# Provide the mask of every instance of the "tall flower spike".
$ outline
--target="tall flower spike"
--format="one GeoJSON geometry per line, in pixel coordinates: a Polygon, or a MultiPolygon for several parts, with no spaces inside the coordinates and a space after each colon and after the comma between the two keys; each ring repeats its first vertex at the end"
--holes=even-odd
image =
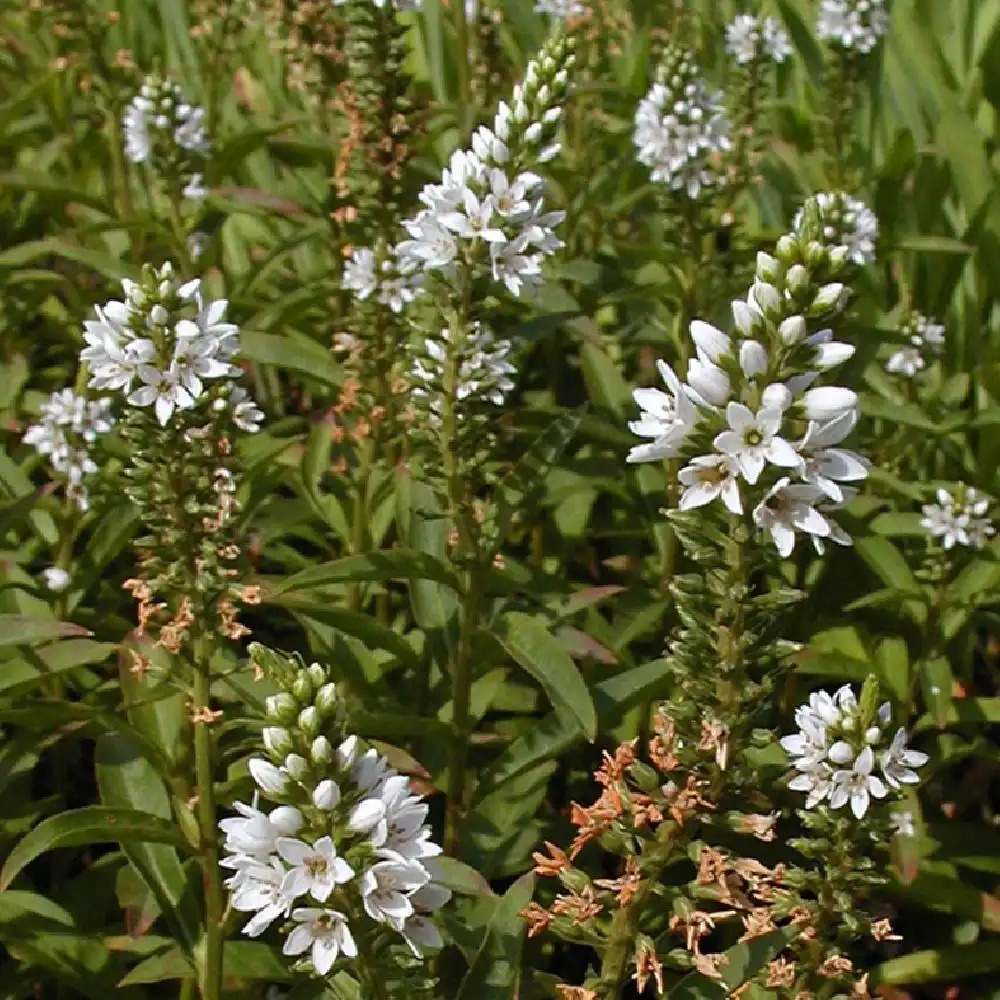
{"type": "Polygon", "coordinates": [[[974,488],[960,484],[953,493],[941,487],[936,494],[937,504],[923,505],[921,525],[932,539],[936,539],[946,552],[957,545],[981,550],[994,535],[996,530],[988,515],[990,500],[974,488]]]}
{"type": "Polygon", "coordinates": [[[823,40],[846,51],[865,55],[871,52],[888,29],[890,19],[883,0],[821,0],[817,21],[817,35],[823,40]]]}
{"type": "Polygon", "coordinates": [[[703,191],[724,183],[724,175],[715,162],[720,155],[730,149],[730,126],[723,107],[721,94],[714,94],[709,91],[692,56],[685,50],[672,46],[667,51],[657,71],[656,80],[637,108],[635,119],[634,140],[639,161],[650,168],[652,180],[666,184],[673,190],[682,191],[690,198],[697,198],[703,191]]]}
{"type": "Polygon", "coordinates": [[[483,126],[473,134],[471,149],[455,151],[438,184],[427,184],[419,196],[425,207],[403,225],[409,235],[394,251],[402,275],[437,274],[452,280],[461,268],[470,273],[488,272],[514,295],[541,283],[541,262],[563,245],[554,232],[566,213],[544,211],[544,180],[531,169],[558,155],[560,145],[556,138],[574,59],[568,38],[556,33],[527,68],[524,81],[514,88],[511,105],[501,102],[491,129],[483,126]]]}
{"type": "Polygon", "coordinates": [[[66,496],[85,512],[89,507],[89,495],[85,480],[99,470],[92,457],[90,447],[98,437],[110,431],[116,421],[111,411],[112,400],[108,397],[89,400],[68,388],[52,394],[47,402],[41,406],[41,420],[28,428],[23,440],[48,459],[49,463],[65,484],[66,496]]]}
{"type": "Polygon", "coordinates": [[[680,510],[692,510],[720,501],[733,516],[749,510],[753,524],[769,535],[782,557],[791,554],[798,534],[806,533],[820,550],[827,540],[850,545],[850,539],[829,514],[854,496],[852,484],[867,478],[867,462],[841,445],[857,423],[857,395],[846,387],[816,384],[823,372],[850,357],[854,348],[836,341],[827,325],[842,310],[847,290],[836,278],[844,275],[849,251],[844,247],[824,248],[816,239],[820,226],[819,204],[809,203],[796,231],[781,238],[776,255],[758,254],[756,278],[745,300],[732,302],[733,335],[699,319],[689,327],[696,354],[688,364],[685,382],[663,360],[657,364],[670,392],[649,388],[634,391],[643,416],[629,425],[633,433],[651,440],[630,450],[630,463],[680,457],[688,463],[680,472],[680,510]]]}
{"type": "Polygon", "coordinates": [[[926,367],[929,356],[939,353],[944,342],[946,330],[944,326],[915,311],[910,311],[899,326],[899,334],[908,341],[908,345],[894,351],[887,361],[885,367],[888,372],[912,378],[926,367]]]}
{"type": "Polygon", "coordinates": [[[740,14],[726,28],[726,51],[737,64],[743,66],[769,59],[778,64],[783,63],[793,51],[788,35],[778,21],[769,17],[760,18],[750,14],[740,14]]]}
{"type": "Polygon", "coordinates": [[[325,976],[340,965],[360,961],[368,971],[393,960],[381,931],[393,931],[417,959],[442,946],[441,936],[427,915],[448,901],[451,892],[441,884],[434,859],[441,853],[426,823],[428,808],[384,757],[344,731],[344,706],[326,668],[281,655],[255,643],[250,646],[251,659],[281,690],[266,701],[266,725],[263,731],[264,755],[250,760],[250,773],[258,789],[251,804],[234,802],[237,815],[220,821],[226,854],[220,864],[228,871],[233,909],[251,915],[243,933],[255,938],[277,922],[285,935],[283,954],[304,957],[318,974],[325,976]],[[258,807],[258,794],[275,804],[267,813],[258,807]]]}

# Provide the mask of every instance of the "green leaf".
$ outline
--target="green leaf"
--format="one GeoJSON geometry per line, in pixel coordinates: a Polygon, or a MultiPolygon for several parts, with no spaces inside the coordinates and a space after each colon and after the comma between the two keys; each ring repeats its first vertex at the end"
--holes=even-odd
{"type": "Polygon", "coordinates": [[[992,940],[964,946],[914,952],[885,962],[874,970],[873,977],[874,983],[909,984],[952,980],[966,976],[979,975],[1000,970],[1000,947],[992,940]]]}
{"type": "Polygon", "coordinates": [[[512,1000],[516,997],[526,928],[519,914],[531,902],[534,886],[534,874],[528,873],[517,880],[497,902],[483,935],[482,942],[455,996],[455,1000],[512,1000]]]}
{"type": "Polygon", "coordinates": [[[63,847],[112,842],[124,843],[135,840],[184,846],[184,840],[176,824],[134,809],[116,807],[88,806],[47,818],[40,823],[14,846],[0,872],[0,891],[7,889],[13,880],[27,865],[46,852],[63,847]]]}
{"type": "Polygon", "coordinates": [[[540,684],[554,707],[562,709],[574,718],[587,738],[592,741],[597,734],[597,714],[587,686],[570,656],[539,619],[519,612],[507,612],[496,622],[491,633],[514,660],[540,684]]]}
{"type": "Polygon", "coordinates": [[[196,970],[191,960],[179,949],[175,948],[149,956],[131,969],[120,981],[119,987],[150,984],[169,980],[194,979],[196,975],[196,970]]]}
{"type": "Polygon", "coordinates": [[[363,553],[311,567],[289,577],[271,590],[272,595],[281,595],[295,590],[312,589],[333,584],[364,581],[384,581],[396,579],[419,579],[432,580],[445,585],[456,591],[461,591],[461,584],[455,572],[447,563],[425,552],[400,548],[381,552],[363,553]]]}
{"type": "Polygon", "coordinates": [[[303,336],[292,333],[277,335],[250,330],[242,330],[240,337],[240,355],[248,360],[292,371],[317,381],[331,388],[338,388],[344,381],[344,371],[327,348],[303,336]]]}
{"type": "Polygon", "coordinates": [[[0,614],[0,646],[32,645],[54,639],[74,637],[87,637],[93,634],[89,630],[73,623],[41,620],[15,614],[0,614]]]}

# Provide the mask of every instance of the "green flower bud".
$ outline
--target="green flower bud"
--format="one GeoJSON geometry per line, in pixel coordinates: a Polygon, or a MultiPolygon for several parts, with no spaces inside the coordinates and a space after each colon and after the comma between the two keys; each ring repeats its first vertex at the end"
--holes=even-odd
{"type": "Polygon", "coordinates": [[[799,253],[799,244],[797,239],[791,234],[785,234],[779,238],[776,247],[776,255],[779,261],[783,263],[787,266],[797,262],[799,253]]]}
{"type": "Polygon", "coordinates": [[[292,693],[298,700],[301,704],[308,704],[312,702],[314,691],[313,686],[309,677],[305,670],[300,670],[297,674],[291,686],[292,693]]]}
{"type": "Polygon", "coordinates": [[[805,257],[806,262],[811,268],[816,269],[823,267],[828,263],[829,257],[829,249],[821,243],[814,241],[810,241],[806,248],[805,257]]]}
{"type": "Polygon", "coordinates": [[[811,275],[809,270],[804,266],[800,264],[794,264],[788,270],[786,274],[786,285],[791,292],[796,295],[800,295],[807,291],[811,283],[811,275]]]}
{"type": "Polygon", "coordinates": [[[292,724],[296,719],[299,709],[296,699],[286,692],[280,692],[267,698],[265,702],[267,719],[286,725],[292,724]]]}
{"type": "Polygon", "coordinates": [[[336,685],[332,682],[326,682],[318,691],[315,698],[314,703],[320,712],[327,715],[334,715],[340,706],[340,700],[336,690],[336,685]]]}
{"type": "Polygon", "coordinates": [[[327,669],[317,662],[313,662],[307,669],[308,676],[315,688],[321,688],[327,682],[328,678],[327,669]]]}
{"type": "Polygon", "coordinates": [[[299,713],[297,723],[298,727],[307,739],[312,739],[319,735],[322,719],[319,711],[314,705],[310,705],[299,713]]]}
{"type": "Polygon", "coordinates": [[[281,727],[265,727],[262,734],[264,745],[270,754],[279,759],[279,762],[292,751],[293,745],[289,732],[281,727]]]}
{"type": "Polygon", "coordinates": [[[327,765],[333,761],[335,754],[334,749],[327,737],[320,735],[313,740],[310,750],[310,755],[313,762],[318,765],[327,765]]]}

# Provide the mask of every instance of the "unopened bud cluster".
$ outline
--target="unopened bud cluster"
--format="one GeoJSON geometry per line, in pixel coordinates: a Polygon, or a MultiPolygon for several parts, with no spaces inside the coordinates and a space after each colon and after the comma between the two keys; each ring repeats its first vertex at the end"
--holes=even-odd
{"type": "Polygon", "coordinates": [[[912,378],[925,368],[929,358],[940,352],[944,343],[946,330],[944,326],[916,311],[911,311],[905,317],[899,327],[899,335],[907,341],[907,345],[894,351],[887,361],[885,367],[888,372],[912,378]]]}
{"type": "MultiPolygon", "coordinates": [[[[822,242],[830,248],[845,247],[849,260],[860,267],[874,262],[878,235],[878,220],[874,213],[859,199],[841,192],[824,192],[813,196],[818,213],[822,242]]],[[[803,224],[803,211],[799,210],[793,224],[797,232],[803,224]]]]}
{"type": "Polygon", "coordinates": [[[277,921],[284,935],[283,954],[297,959],[296,965],[323,976],[357,958],[376,959],[364,950],[384,950],[383,929],[396,932],[417,958],[442,945],[441,935],[426,915],[448,901],[451,892],[438,881],[434,858],[441,853],[426,822],[428,808],[419,796],[410,793],[409,780],[395,771],[375,749],[364,749],[359,739],[344,732],[344,707],[328,669],[252,644],[249,651],[255,666],[281,689],[267,700],[262,755],[250,759],[249,769],[257,788],[252,804],[234,803],[238,816],[222,820],[226,854],[220,864],[233,873],[227,880],[234,910],[253,915],[243,929],[248,936],[258,937],[277,921]],[[258,794],[275,805],[267,813],[258,809],[258,794]]]}
{"type": "Polygon", "coordinates": [[[156,75],[150,75],[127,107],[123,122],[125,155],[132,163],[149,165],[161,179],[185,198],[197,201],[204,199],[209,194],[203,183],[203,174],[210,146],[204,124],[205,110],[189,103],[182,88],[178,85],[156,75]]]}
{"type": "Polygon", "coordinates": [[[849,54],[867,55],[876,47],[880,39],[888,31],[889,17],[883,0],[821,0],[817,21],[817,34],[819,38],[849,54]]]}

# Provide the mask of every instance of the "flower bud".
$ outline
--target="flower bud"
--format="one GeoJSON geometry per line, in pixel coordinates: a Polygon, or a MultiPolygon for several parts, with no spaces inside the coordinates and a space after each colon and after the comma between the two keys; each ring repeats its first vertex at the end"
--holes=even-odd
{"type": "Polygon", "coordinates": [[[327,682],[328,678],[327,670],[317,662],[313,662],[307,669],[308,676],[315,688],[320,688],[327,682]]]}
{"type": "Polygon", "coordinates": [[[765,282],[755,281],[752,287],[752,293],[754,301],[765,316],[775,317],[780,314],[782,306],[781,295],[773,285],[765,282]]]}
{"type": "Polygon", "coordinates": [[[734,300],[731,305],[734,322],[738,330],[746,336],[752,336],[763,327],[763,318],[754,306],[741,300],[734,300]]]}
{"type": "Polygon", "coordinates": [[[311,705],[299,712],[297,723],[298,727],[308,740],[316,737],[319,733],[322,721],[320,714],[315,706],[311,705]]]}
{"type": "Polygon", "coordinates": [[[856,408],[858,400],[857,394],[848,388],[833,386],[822,386],[805,391],[801,401],[808,418],[820,422],[830,421],[856,408]]]}
{"type": "Polygon", "coordinates": [[[765,372],[768,366],[768,359],[766,349],[756,340],[745,340],[740,345],[739,355],[741,368],[748,378],[752,378],[765,372]]]}
{"type": "Polygon", "coordinates": [[[299,702],[307,704],[311,702],[313,697],[313,686],[308,675],[305,670],[300,670],[297,674],[292,684],[291,689],[292,693],[299,702]]]}
{"type": "MultiPolygon", "coordinates": [[[[759,280],[768,282],[772,284],[776,282],[781,270],[781,265],[778,259],[761,251],[757,253],[756,262],[756,276],[759,280]]],[[[787,237],[782,237],[782,239],[787,239],[787,237]]]]}
{"type": "Polygon", "coordinates": [[[811,281],[810,271],[801,264],[796,264],[789,268],[786,274],[786,281],[788,289],[795,295],[800,295],[809,288],[811,281]]]}
{"type": "Polygon", "coordinates": [[[283,758],[292,751],[292,743],[289,732],[281,727],[264,727],[262,736],[265,748],[273,755],[283,758]]]}
{"type": "Polygon", "coordinates": [[[292,753],[287,756],[284,763],[284,770],[293,778],[297,780],[302,778],[308,771],[308,763],[305,758],[298,754],[292,753]]]}
{"type": "Polygon", "coordinates": [[[846,290],[844,285],[840,283],[830,283],[821,287],[809,309],[809,316],[820,316],[833,310],[839,310],[842,306],[846,290]]]}
{"type": "Polygon", "coordinates": [[[776,255],[779,261],[785,264],[786,266],[796,262],[799,250],[799,244],[797,239],[790,234],[785,234],[779,238],[776,247],[776,255]]]}
{"type": "Polygon", "coordinates": [[[312,801],[317,808],[328,810],[332,809],[340,802],[341,794],[339,787],[335,782],[329,779],[324,779],[317,785],[312,794],[312,801]]]}
{"type": "Polygon", "coordinates": [[[330,715],[334,714],[340,704],[339,697],[336,690],[336,685],[332,682],[326,682],[318,691],[315,698],[314,703],[319,711],[326,715],[330,715]]]}
{"type": "Polygon", "coordinates": [[[847,264],[850,259],[850,248],[843,245],[832,248],[829,252],[829,264],[831,269],[834,274],[839,273],[847,264]]]}
{"type": "Polygon", "coordinates": [[[298,832],[303,823],[303,817],[299,810],[291,806],[278,806],[268,814],[268,819],[279,831],[282,835],[291,836],[298,832]]]}
{"type": "Polygon", "coordinates": [[[292,696],[286,692],[280,692],[267,698],[265,702],[266,712],[269,719],[285,725],[293,723],[298,713],[298,704],[292,696]]]}
{"type": "Polygon", "coordinates": [[[690,333],[699,353],[710,361],[715,362],[731,352],[731,344],[728,336],[710,324],[700,320],[693,320],[690,325],[690,333]]]}
{"type": "Polygon", "coordinates": [[[363,800],[351,810],[348,822],[349,829],[355,832],[365,833],[371,830],[381,821],[385,818],[386,810],[385,803],[379,799],[369,798],[363,800]]]}
{"type": "Polygon", "coordinates": [[[312,743],[310,749],[310,756],[313,762],[318,765],[325,765],[330,763],[334,758],[334,749],[327,737],[320,735],[315,738],[312,743]]]}
{"type": "Polygon", "coordinates": [[[779,334],[784,344],[791,346],[804,340],[808,333],[805,319],[800,315],[796,315],[787,318],[779,325],[779,334]]]}
{"type": "Polygon", "coordinates": [[[828,262],[829,256],[829,249],[821,243],[815,241],[811,241],[806,248],[805,258],[806,262],[811,268],[816,269],[823,267],[828,262]]]}

